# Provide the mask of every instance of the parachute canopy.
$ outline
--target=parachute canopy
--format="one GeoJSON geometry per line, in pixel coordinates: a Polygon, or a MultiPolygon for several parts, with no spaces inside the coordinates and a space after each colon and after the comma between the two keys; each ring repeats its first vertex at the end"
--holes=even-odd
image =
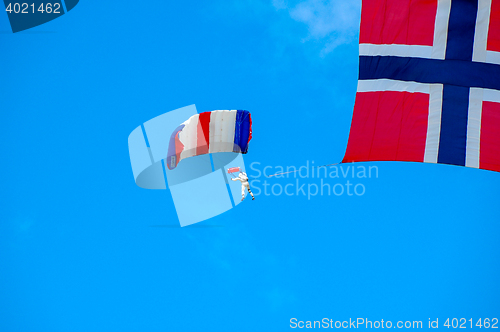
{"type": "Polygon", "coordinates": [[[223,152],[232,152],[246,154],[248,150],[248,146],[252,136],[252,122],[250,112],[242,110],[218,110],[210,112],[204,112],[191,117],[175,129],[170,138],[167,157],[167,165],[168,169],[173,170],[182,159],[204,154],[223,152]]]}
{"type": "Polygon", "coordinates": [[[363,0],[360,26],[359,65],[359,79],[350,134],[346,153],[343,162],[364,161],[406,161],[449,164],[500,171],[500,1],[456,0],[363,0]]]}

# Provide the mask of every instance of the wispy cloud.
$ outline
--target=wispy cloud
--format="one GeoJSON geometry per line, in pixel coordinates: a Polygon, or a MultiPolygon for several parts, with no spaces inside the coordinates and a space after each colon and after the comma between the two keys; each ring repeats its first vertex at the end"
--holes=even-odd
{"type": "Polygon", "coordinates": [[[321,0],[307,0],[291,5],[285,0],[273,0],[273,5],[276,10],[286,10],[291,18],[298,22],[304,23],[308,29],[308,36],[302,39],[302,43],[313,40],[322,42],[324,45],[320,54],[323,56],[332,51],[339,45],[353,42],[359,26],[361,2],[357,0],[331,0],[327,1],[321,0]]]}
{"type": "Polygon", "coordinates": [[[348,44],[357,44],[357,37],[359,29],[361,6],[361,0],[239,0],[225,1],[219,0],[216,7],[218,14],[226,20],[238,20],[239,24],[243,22],[252,24],[257,27],[266,28],[274,44],[274,58],[279,59],[279,66],[287,66],[287,54],[292,50],[296,50],[297,43],[302,43],[307,57],[317,59],[318,54],[323,57],[335,50],[338,46],[348,44]]]}

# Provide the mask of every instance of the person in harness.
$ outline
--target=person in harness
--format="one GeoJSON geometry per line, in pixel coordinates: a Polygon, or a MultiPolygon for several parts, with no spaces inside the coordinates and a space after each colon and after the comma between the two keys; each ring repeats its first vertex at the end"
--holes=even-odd
{"type": "Polygon", "coordinates": [[[238,177],[230,179],[233,181],[240,181],[242,185],[242,197],[241,201],[243,201],[245,197],[245,190],[246,188],[252,197],[252,200],[255,200],[255,198],[252,192],[251,191],[249,183],[247,174],[242,171],[241,170],[238,176],[238,177]]]}

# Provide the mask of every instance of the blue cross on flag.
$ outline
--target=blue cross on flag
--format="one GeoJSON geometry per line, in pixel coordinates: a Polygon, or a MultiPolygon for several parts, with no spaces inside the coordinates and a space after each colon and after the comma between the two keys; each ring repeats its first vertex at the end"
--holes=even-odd
{"type": "Polygon", "coordinates": [[[344,162],[363,161],[407,161],[448,164],[500,171],[500,0],[363,0],[361,18],[359,79],[350,134],[344,162]]]}

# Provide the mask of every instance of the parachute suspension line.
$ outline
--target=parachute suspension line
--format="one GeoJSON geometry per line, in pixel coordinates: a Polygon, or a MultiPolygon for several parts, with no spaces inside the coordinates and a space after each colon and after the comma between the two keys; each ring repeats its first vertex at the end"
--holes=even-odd
{"type": "MultiPolygon", "coordinates": [[[[339,165],[343,163],[341,162],[336,163],[330,164],[318,166],[313,166],[310,168],[316,168],[329,167],[339,165]]],[[[287,172],[278,173],[267,176],[269,178],[280,175],[288,174],[297,172],[301,169],[287,172]]]]}
{"type": "MultiPolygon", "coordinates": [[[[222,161],[215,155],[217,154],[211,153],[210,155],[222,164],[222,161]]],[[[232,173],[230,173],[233,178],[235,178],[234,174],[232,173]]]]}

